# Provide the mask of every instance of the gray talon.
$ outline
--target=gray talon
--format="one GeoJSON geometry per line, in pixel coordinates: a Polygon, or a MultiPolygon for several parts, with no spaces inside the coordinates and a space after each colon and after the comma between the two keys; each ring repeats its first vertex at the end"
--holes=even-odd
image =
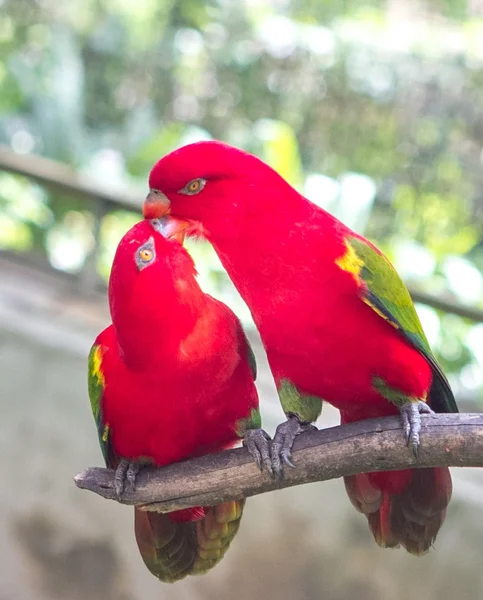
{"type": "Polygon", "coordinates": [[[295,464],[291,461],[292,456],[291,453],[292,447],[296,437],[301,433],[317,428],[311,424],[303,423],[294,415],[290,415],[285,422],[278,425],[271,447],[271,456],[273,471],[277,479],[282,479],[284,474],[283,471],[283,464],[295,469],[295,464]]]}
{"type": "Polygon", "coordinates": [[[114,477],[114,484],[115,494],[118,501],[121,501],[123,493],[127,488],[130,491],[135,491],[136,487],[135,483],[137,474],[142,466],[136,462],[132,462],[126,459],[121,459],[116,469],[114,477]]]}
{"type": "Polygon", "coordinates": [[[120,501],[124,490],[124,484],[128,467],[129,467],[129,461],[125,460],[126,459],[121,459],[116,469],[114,477],[114,485],[116,497],[118,501],[120,501]]]}
{"type": "Polygon", "coordinates": [[[291,458],[292,458],[291,452],[286,452],[282,451],[281,456],[282,459],[285,464],[291,468],[295,468],[297,466],[292,462],[291,458]]]}
{"type": "Polygon", "coordinates": [[[434,414],[434,412],[424,401],[419,401],[417,402],[407,402],[401,406],[400,411],[405,439],[408,446],[411,445],[414,454],[417,458],[420,442],[421,420],[420,414],[434,414]]]}
{"type": "Polygon", "coordinates": [[[137,475],[141,468],[140,464],[136,462],[130,462],[127,470],[126,477],[128,485],[126,487],[132,492],[136,491],[136,479],[137,475]]]}
{"type": "Polygon", "coordinates": [[[262,429],[250,429],[244,434],[243,444],[248,450],[258,467],[262,472],[265,468],[270,475],[273,476],[272,464],[270,452],[270,445],[271,437],[262,429]]]}

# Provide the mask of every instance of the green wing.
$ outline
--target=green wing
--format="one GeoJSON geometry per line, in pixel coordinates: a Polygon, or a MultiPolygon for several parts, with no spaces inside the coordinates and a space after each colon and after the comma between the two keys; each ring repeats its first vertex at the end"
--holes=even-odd
{"type": "MultiPolygon", "coordinates": [[[[238,328],[239,350],[241,356],[245,355],[248,361],[253,381],[255,381],[257,376],[257,368],[255,355],[242,326],[240,321],[238,321],[238,328]]],[[[249,429],[259,429],[262,427],[260,411],[258,406],[251,409],[249,413],[246,417],[239,419],[236,423],[235,430],[239,438],[243,438],[249,429]]]]}
{"type": "Polygon", "coordinates": [[[387,258],[368,243],[360,238],[351,237],[347,239],[349,257],[345,258],[351,266],[352,273],[357,266],[358,275],[365,284],[361,289],[362,293],[362,299],[382,317],[390,323],[415,347],[420,351],[431,365],[433,373],[433,381],[430,393],[432,407],[437,412],[458,412],[456,402],[447,379],[433,355],[417,314],[411,297],[405,285],[387,258]]]}
{"type": "Polygon", "coordinates": [[[251,346],[248,340],[249,339],[245,336],[247,347],[248,360],[249,362],[251,372],[253,379],[253,381],[256,381],[257,373],[257,367],[255,355],[251,346]]]}
{"type": "Polygon", "coordinates": [[[108,467],[114,467],[115,459],[110,442],[109,427],[104,421],[102,407],[103,396],[105,385],[105,379],[102,366],[102,346],[98,344],[94,344],[90,351],[88,359],[88,389],[92,411],[97,428],[99,441],[101,449],[105,462],[108,467]]]}
{"type": "Polygon", "coordinates": [[[255,355],[246,335],[244,330],[239,319],[237,323],[239,342],[239,351],[241,355],[245,354],[248,360],[250,368],[251,373],[254,381],[256,381],[257,373],[257,367],[255,355]]]}

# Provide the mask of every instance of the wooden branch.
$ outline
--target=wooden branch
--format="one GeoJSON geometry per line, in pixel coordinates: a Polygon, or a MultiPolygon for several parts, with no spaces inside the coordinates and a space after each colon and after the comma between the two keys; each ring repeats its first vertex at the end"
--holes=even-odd
{"type": "Polygon", "coordinates": [[[14,152],[5,145],[0,145],[0,169],[30,178],[39,183],[60,193],[65,193],[86,199],[92,199],[106,204],[109,208],[118,207],[140,212],[145,192],[137,193],[133,191],[126,193],[125,189],[119,189],[114,192],[104,189],[89,177],[77,172],[67,164],[55,161],[35,154],[21,155],[14,152]]]}
{"type": "MultiPolygon", "coordinates": [[[[196,506],[210,506],[227,500],[238,499],[288,487],[365,472],[441,466],[483,467],[483,414],[439,414],[422,416],[421,448],[417,459],[405,445],[399,417],[391,417],[369,420],[302,434],[296,440],[292,457],[298,468],[286,468],[285,478],[279,482],[272,480],[267,473],[261,473],[256,467],[246,449],[239,448],[174,464],[159,469],[145,468],[138,474],[136,492],[125,492],[122,503],[132,505],[147,505],[144,509],[165,512],[196,506]]],[[[101,468],[90,468],[75,477],[74,481],[79,488],[90,490],[108,499],[114,499],[113,481],[114,471],[101,468]]]]}
{"type": "Polygon", "coordinates": [[[476,322],[483,322],[483,310],[480,308],[455,301],[451,294],[448,291],[438,295],[425,292],[408,284],[408,288],[413,301],[426,305],[441,311],[451,313],[476,322]]]}

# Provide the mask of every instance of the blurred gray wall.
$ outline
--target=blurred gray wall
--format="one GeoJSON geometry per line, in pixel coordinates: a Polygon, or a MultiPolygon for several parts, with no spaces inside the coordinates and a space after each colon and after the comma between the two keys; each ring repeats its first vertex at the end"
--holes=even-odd
{"type": "MultiPolygon", "coordinates": [[[[338,600],[477,599],[483,597],[483,474],[475,470],[454,470],[454,496],[446,522],[432,552],[419,560],[400,550],[380,550],[373,541],[364,518],[354,511],[345,495],[342,481],[313,484],[249,499],[239,535],[222,563],[211,573],[172,585],[161,584],[146,570],[138,554],[133,534],[132,510],[76,489],[71,478],[86,467],[103,464],[86,391],[86,356],[96,334],[109,322],[104,298],[84,299],[67,278],[30,269],[23,264],[0,259],[0,396],[1,400],[0,473],[0,600],[139,600],[148,598],[208,600],[219,598],[281,600],[338,600]]],[[[272,383],[259,342],[254,343],[260,366],[259,384],[266,427],[272,433],[282,414],[274,398],[272,383]]],[[[336,424],[336,412],[326,406],[322,424],[336,424]]]]}

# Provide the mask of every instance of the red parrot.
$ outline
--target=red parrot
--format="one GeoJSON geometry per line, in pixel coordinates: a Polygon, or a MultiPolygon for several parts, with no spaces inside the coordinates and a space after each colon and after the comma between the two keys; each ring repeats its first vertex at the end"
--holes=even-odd
{"type": "MultiPolygon", "coordinates": [[[[433,356],[408,291],[388,259],[373,244],[297,192],[280,175],[256,157],[219,141],[190,144],[162,158],[152,169],[149,179],[150,190],[143,207],[145,217],[164,217],[166,231],[197,235],[210,241],[249,308],[262,338],[287,421],[278,426],[272,446],[273,469],[280,475],[284,462],[291,466],[290,453],[295,436],[317,419],[324,399],[340,410],[342,423],[401,413],[406,440],[417,453],[422,413],[458,411],[449,383],[433,356]]],[[[366,516],[377,543],[385,547],[403,546],[409,553],[421,555],[430,548],[444,520],[452,489],[448,468],[358,474],[344,479],[347,491],[354,506],[366,516]]]]}
{"type": "MultiPolygon", "coordinates": [[[[126,486],[134,487],[137,472],[144,465],[160,466],[231,447],[242,438],[258,462],[269,460],[268,441],[261,427],[257,392],[254,384],[255,370],[254,356],[238,319],[227,306],[201,291],[195,277],[194,262],[178,241],[164,239],[159,221],[137,223],[124,235],[116,251],[109,282],[109,301],[112,323],[96,339],[89,355],[89,394],[106,466],[116,469],[115,482],[118,498],[126,486]]],[[[163,514],[135,509],[135,535],[141,555],[148,569],[162,581],[173,582],[190,574],[204,573],[220,561],[238,529],[245,501],[233,501],[210,507],[200,507],[163,514]]]]}

